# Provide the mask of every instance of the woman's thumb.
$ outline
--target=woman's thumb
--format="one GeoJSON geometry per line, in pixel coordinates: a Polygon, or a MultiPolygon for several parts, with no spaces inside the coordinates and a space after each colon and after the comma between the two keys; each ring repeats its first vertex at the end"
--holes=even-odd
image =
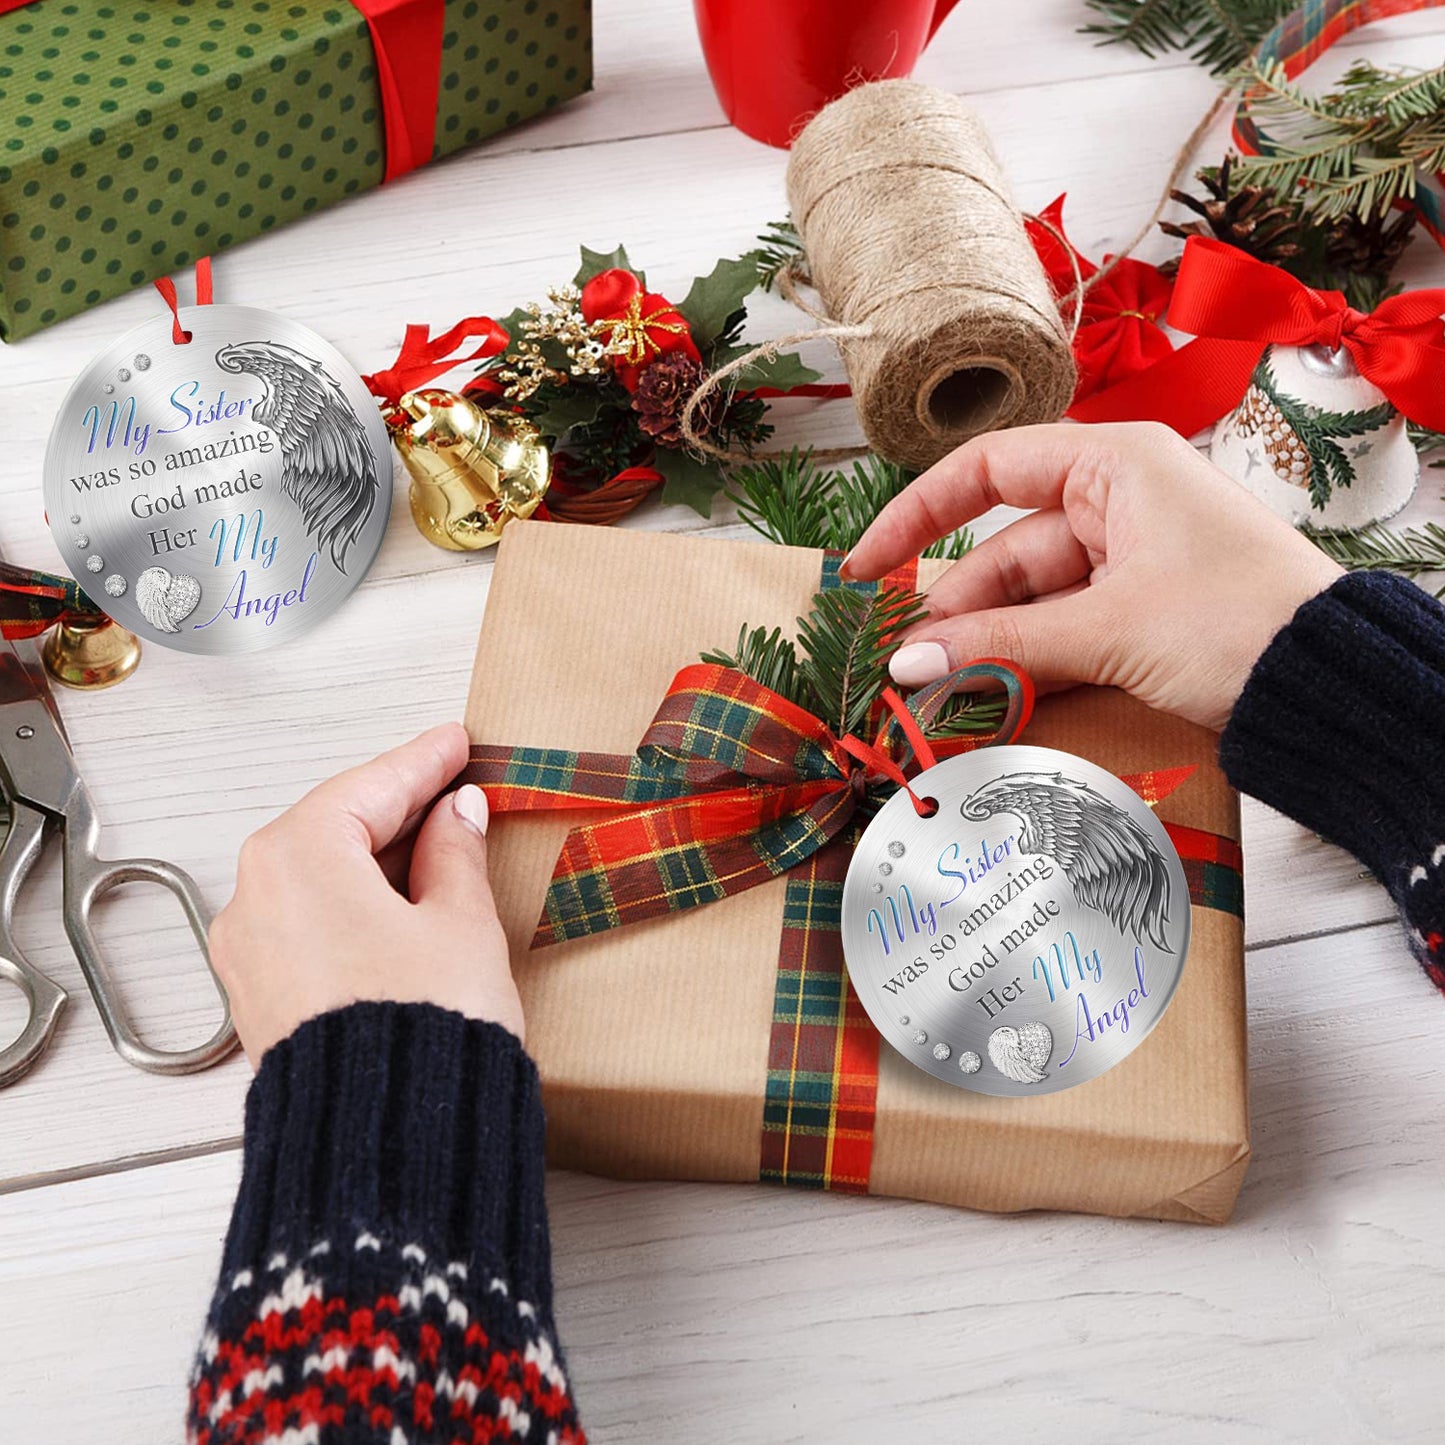
{"type": "Polygon", "coordinates": [[[490,817],[486,795],[474,784],[467,784],[436,801],[417,835],[410,868],[409,893],[413,902],[434,901],[470,914],[491,914],[494,910],[487,874],[486,831],[490,817]]]}
{"type": "Polygon", "coordinates": [[[1041,687],[1102,682],[1105,636],[1098,627],[1088,590],[1075,595],[1054,600],[979,611],[933,621],[920,626],[892,656],[889,669],[894,682],[909,689],[925,685],[978,658],[1001,658],[1017,664],[1041,687]]]}

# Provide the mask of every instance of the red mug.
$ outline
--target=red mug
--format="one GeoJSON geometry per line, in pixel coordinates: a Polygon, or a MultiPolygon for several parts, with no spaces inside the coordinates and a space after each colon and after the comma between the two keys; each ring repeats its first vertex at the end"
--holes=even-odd
{"type": "Polygon", "coordinates": [[[702,45],[716,94],[731,123],[753,138],[787,148],[810,117],[829,102],[862,82],[906,76],[957,0],[693,0],[702,45]]]}

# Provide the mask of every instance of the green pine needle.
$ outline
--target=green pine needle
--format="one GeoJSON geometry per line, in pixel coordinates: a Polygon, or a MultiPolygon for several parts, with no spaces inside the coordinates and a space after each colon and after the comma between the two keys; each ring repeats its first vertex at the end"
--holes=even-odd
{"type": "Polygon", "coordinates": [[[1223,74],[1245,61],[1263,36],[1277,20],[1294,8],[1298,0],[1086,0],[1086,8],[1100,18],[1081,28],[1083,33],[1100,36],[1100,44],[1126,43],[1150,58],[1170,52],[1185,52],[1216,74],[1223,74]]]}
{"type": "Polygon", "coordinates": [[[742,628],[734,653],[716,651],[703,654],[703,661],[736,669],[827,722],[839,738],[862,728],[888,681],[886,662],[898,633],[927,616],[918,595],[900,589],[872,595],[847,587],[816,593],[808,617],[798,619],[798,642],[785,638],[780,629],[742,628]]]}
{"type": "MultiPolygon", "coordinates": [[[[742,627],[734,650],[703,653],[702,661],[737,670],[827,722],[837,737],[864,732],[889,678],[886,665],[899,633],[928,615],[920,596],[900,589],[873,595],[845,587],[816,593],[808,618],[798,618],[798,642],[785,637],[780,628],[742,627]]],[[[926,735],[939,740],[996,732],[1007,706],[1007,698],[991,694],[959,694],[948,701],[926,735]]]]}
{"type": "MultiPolygon", "coordinates": [[[[1408,527],[1398,532],[1378,523],[1355,531],[1324,531],[1308,525],[1301,528],[1302,533],[1333,560],[1351,571],[1390,571],[1414,580],[1427,573],[1445,572],[1445,527],[1431,522],[1422,528],[1408,527]]],[[[1433,595],[1440,597],[1445,594],[1444,584],[1433,595]]]]}
{"type": "Polygon", "coordinates": [[[781,629],[775,628],[770,632],[764,627],[749,628],[745,624],[740,631],[735,651],[731,653],[720,651],[707,652],[702,655],[702,661],[740,671],[765,687],[800,706],[809,707],[810,701],[800,680],[798,655],[794,643],[782,635],[781,629]]]}
{"type": "Polygon", "coordinates": [[[898,633],[929,615],[916,594],[896,589],[871,596],[853,589],[838,588],[816,594],[809,618],[799,620],[799,640],[804,656],[800,667],[820,705],[816,712],[827,721],[839,738],[861,730],[888,680],[886,664],[898,633]]]}
{"type": "Polygon", "coordinates": [[[1240,159],[1236,172],[1241,183],[1266,186],[1281,194],[1296,193],[1308,212],[1323,218],[1383,216],[1396,202],[1414,197],[1419,172],[1445,170],[1445,66],[1426,71],[1388,69],[1357,61],[1329,94],[1315,95],[1290,81],[1278,62],[1246,65],[1239,76],[1248,91],[1252,91],[1251,113],[1270,140],[1270,154],[1240,159]]]}
{"type": "Polygon", "coordinates": [[[782,271],[789,266],[801,263],[804,257],[800,236],[789,217],[770,224],[758,238],[758,246],[753,253],[756,257],[760,284],[763,289],[771,291],[782,271]]]}
{"type": "MultiPolygon", "coordinates": [[[[754,530],[778,544],[843,551],[851,550],[883,507],[906,487],[915,474],[872,455],[855,462],[848,473],[818,467],[810,450],[794,449],[785,454],[735,468],[729,477],[729,493],[742,519],[754,530]]],[[[965,554],[974,543],[966,527],[930,545],[923,555],[955,559],[965,554]]]]}

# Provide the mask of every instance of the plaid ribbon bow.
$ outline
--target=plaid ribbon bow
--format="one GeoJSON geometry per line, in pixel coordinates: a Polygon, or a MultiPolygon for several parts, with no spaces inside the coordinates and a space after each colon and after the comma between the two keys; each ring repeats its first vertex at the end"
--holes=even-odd
{"type": "Polygon", "coordinates": [[[991,659],[969,664],[892,707],[871,746],[854,737],[837,738],[822,720],[738,671],[713,664],[695,664],[678,671],[634,756],[491,746],[474,746],[465,779],[483,785],[499,812],[603,804],[628,809],[620,815],[574,828],[563,843],[532,944],[534,948],[714,902],[790,871],[843,833],[854,817],[870,815],[897,786],[906,786],[906,768],[931,763],[936,753],[923,738],[949,697],[989,679],[1005,686],[1009,705],[999,732],[989,739],[954,739],[936,750],[951,753],[1014,738],[1032,713],[1033,687],[1011,664],[991,659]]]}
{"type": "Polygon", "coordinates": [[[37,636],[56,623],[93,622],[104,615],[72,579],[0,562],[0,636],[13,641],[37,636]]]}

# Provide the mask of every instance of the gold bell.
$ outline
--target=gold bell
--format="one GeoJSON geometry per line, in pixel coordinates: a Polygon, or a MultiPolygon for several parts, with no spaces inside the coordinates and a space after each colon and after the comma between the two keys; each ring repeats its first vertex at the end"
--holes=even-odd
{"type": "Polygon", "coordinates": [[[410,504],[415,523],[426,538],[442,549],[476,551],[495,544],[508,520],[530,516],[540,504],[550,479],[550,456],[538,430],[525,418],[504,410],[485,410],[466,397],[447,390],[428,388],[405,393],[385,414],[389,430],[411,477],[410,504]]]}
{"type": "Polygon", "coordinates": [[[55,680],[69,687],[84,690],[98,690],[122,681],[133,673],[140,660],[141,644],[136,636],[106,616],[58,622],[43,640],[41,654],[46,669],[55,680]]]}

